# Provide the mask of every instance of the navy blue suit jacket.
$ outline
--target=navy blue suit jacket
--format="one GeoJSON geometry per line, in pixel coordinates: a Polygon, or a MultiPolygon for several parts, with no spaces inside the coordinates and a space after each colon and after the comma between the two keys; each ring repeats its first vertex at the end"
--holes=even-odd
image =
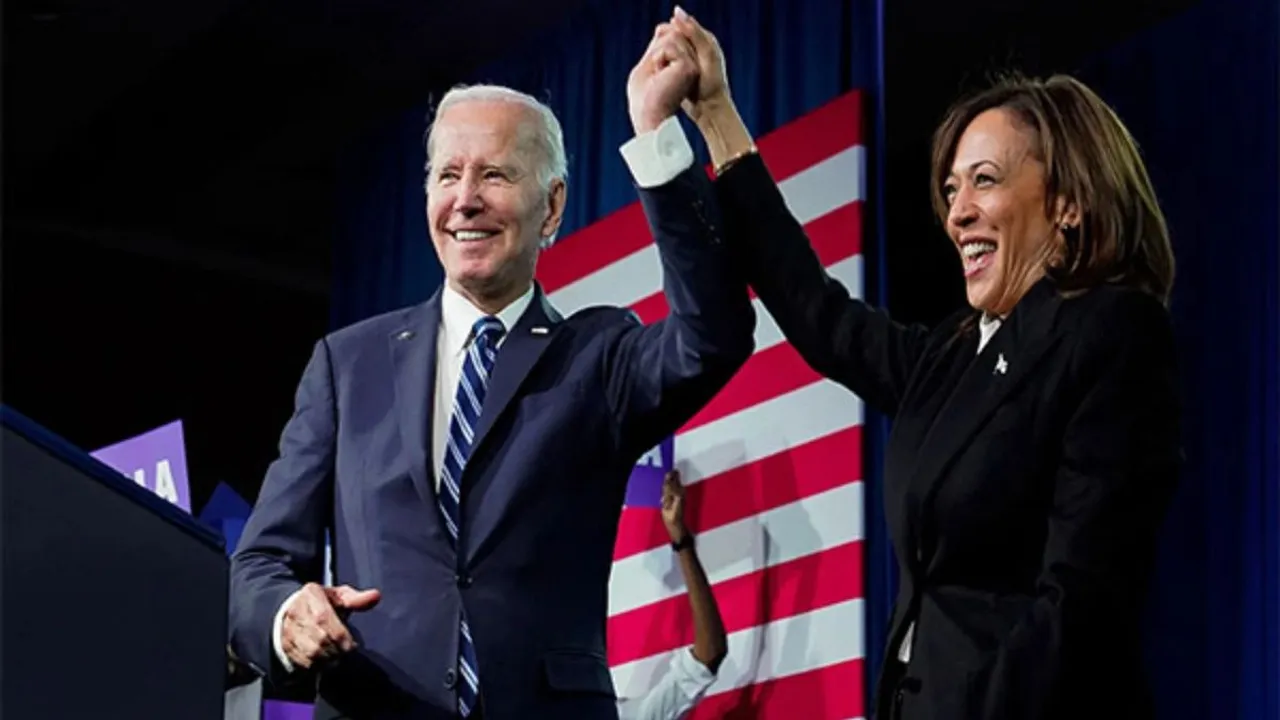
{"type": "Polygon", "coordinates": [[[662,257],[669,318],[645,327],[626,309],[600,307],[561,318],[540,291],[500,348],[463,484],[463,534],[455,550],[436,506],[430,443],[440,297],[339,330],[318,342],[296,393],[296,410],[283,431],[279,457],[271,466],[231,564],[231,643],[237,654],[264,672],[280,676],[271,643],[272,619],[283,601],[304,583],[322,578],[324,532],[333,532],[335,583],[382,590],[381,604],[347,619],[360,648],[317,673],[317,716],[442,718],[454,715],[459,615],[465,606],[476,646],[486,719],[617,718],[605,651],[607,582],[626,479],[639,456],[683,424],[722,388],[753,351],[754,316],[745,286],[723,255],[713,194],[704,173],[696,166],[671,183],[639,193],[662,257]]]}

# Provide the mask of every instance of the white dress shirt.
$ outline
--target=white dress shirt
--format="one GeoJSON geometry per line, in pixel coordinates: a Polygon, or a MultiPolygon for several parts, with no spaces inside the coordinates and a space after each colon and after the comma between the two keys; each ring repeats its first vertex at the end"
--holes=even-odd
{"type": "MultiPolygon", "coordinates": [[[[981,352],[1002,324],[1001,318],[983,313],[979,320],[979,343],[977,353],[981,352]]],[[[898,660],[905,664],[910,662],[915,624],[914,620],[908,627],[898,651],[898,660]]]]}
{"type": "MultiPolygon", "coordinates": [[[[474,322],[485,314],[446,284],[443,288],[441,300],[441,325],[437,336],[436,391],[433,400],[433,416],[432,458],[435,489],[439,491],[440,475],[452,412],[452,406],[461,372],[464,354],[468,347],[474,322]]],[[[619,148],[637,184],[643,188],[655,187],[670,181],[694,163],[692,150],[675,116],[667,118],[657,129],[636,136],[619,148]]],[[[293,673],[293,666],[282,646],[282,626],[284,613],[299,591],[289,596],[281,605],[274,618],[272,632],[273,649],[286,672],[293,673]]],[[[533,298],[533,285],[525,293],[496,315],[508,332],[525,312],[533,298]]],[[[498,347],[506,338],[505,333],[498,347]]]]}
{"type": "MultiPolygon", "coordinates": [[[[437,353],[432,432],[432,455],[435,489],[438,493],[450,425],[453,413],[452,409],[465,357],[473,340],[472,332],[474,324],[486,314],[445,283],[441,299],[441,322],[437,338],[437,353]]],[[[497,347],[501,348],[508,334],[529,306],[533,298],[534,290],[531,284],[528,290],[496,315],[507,332],[500,339],[497,347]]]]}
{"type": "Polygon", "coordinates": [[[1000,317],[989,315],[984,313],[980,316],[979,323],[979,334],[980,332],[979,344],[977,352],[980,354],[984,348],[1000,327],[1003,321],[1000,317]]]}
{"type": "Polygon", "coordinates": [[[690,647],[676,653],[668,667],[668,671],[649,692],[638,698],[618,698],[619,720],[683,720],[701,699],[716,678],[713,672],[694,657],[690,647]]]}

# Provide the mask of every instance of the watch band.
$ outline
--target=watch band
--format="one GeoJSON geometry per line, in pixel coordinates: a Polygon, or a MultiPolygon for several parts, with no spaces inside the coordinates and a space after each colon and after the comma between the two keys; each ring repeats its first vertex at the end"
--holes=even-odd
{"type": "Polygon", "coordinates": [[[674,552],[679,552],[684,549],[689,548],[693,548],[695,543],[693,533],[686,533],[680,540],[672,542],[671,545],[674,552]]]}
{"type": "Polygon", "coordinates": [[[717,177],[721,176],[741,160],[745,158],[758,153],[758,149],[753,142],[748,148],[737,153],[718,166],[713,168],[713,174],[717,177]]]}

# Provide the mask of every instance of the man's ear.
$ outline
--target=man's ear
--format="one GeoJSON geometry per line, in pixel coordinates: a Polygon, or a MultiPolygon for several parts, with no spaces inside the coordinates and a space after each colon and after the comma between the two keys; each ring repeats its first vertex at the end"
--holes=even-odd
{"type": "Polygon", "coordinates": [[[547,213],[540,230],[540,236],[545,239],[553,237],[558,231],[562,222],[567,200],[567,185],[560,177],[552,180],[547,197],[547,213]]]}

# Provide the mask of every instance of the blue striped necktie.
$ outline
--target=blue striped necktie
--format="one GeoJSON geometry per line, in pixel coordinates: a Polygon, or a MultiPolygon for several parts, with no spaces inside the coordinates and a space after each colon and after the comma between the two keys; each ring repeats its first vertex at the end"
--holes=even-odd
{"type": "MultiPolygon", "coordinates": [[[[437,501],[447,529],[456,546],[461,531],[462,517],[460,510],[461,482],[463,471],[470,455],[491,371],[496,358],[497,345],[506,331],[501,321],[492,316],[485,316],[473,325],[473,340],[467,350],[452,408],[452,415],[437,501]]],[[[458,666],[458,709],[461,717],[467,717],[476,705],[479,687],[478,669],[475,651],[464,609],[461,619],[458,666]]]]}

